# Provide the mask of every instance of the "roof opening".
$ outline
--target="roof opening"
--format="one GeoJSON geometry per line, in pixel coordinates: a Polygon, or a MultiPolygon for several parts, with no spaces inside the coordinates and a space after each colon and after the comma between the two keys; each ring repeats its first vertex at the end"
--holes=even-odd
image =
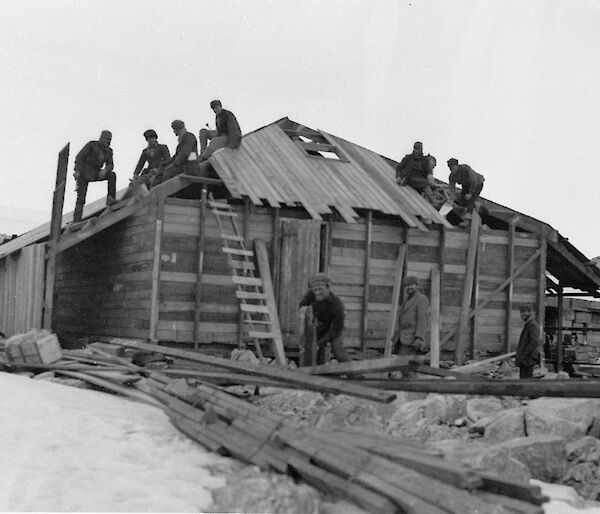
{"type": "Polygon", "coordinates": [[[284,129],[285,133],[302,149],[307,156],[321,158],[329,160],[336,160],[349,162],[349,160],[340,149],[337,145],[323,134],[317,131],[304,127],[299,127],[295,129],[284,129]]]}

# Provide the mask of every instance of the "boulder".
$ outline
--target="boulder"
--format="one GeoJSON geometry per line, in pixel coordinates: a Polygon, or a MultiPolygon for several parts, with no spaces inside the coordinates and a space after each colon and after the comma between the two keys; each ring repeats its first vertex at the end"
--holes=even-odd
{"type": "Polygon", "coordinates": [[[586,436],[582,438],[567,444],[566,445],[566,453],[568,461],[593,462],[598,462],[600,459],[600,440],[594,437],[586,436]]]}
{"type": "Polygon", "coordinates": [[[549,481],[557,480],[563,477],[567,468],[567,464],[565,446],[565,442],[563,438],[556,436],[528,436],[506,441],[497,445],[497,447],[506,450],[511,457],[526,465],[533,477],[540,480],[549,481]]]}
{"type": "Polygon", "coordinates": [[[598,464],[591,462],[580,462],[569,468],[566,474],[563,478],[562,483],[573,487],[584,498],[596,501],[600,490],[600,478],[598,472],[598,464]]]}
{"type": "Polygon", "coordinates": [[[464,464],[466,464],[479,471],[485,471],[503,478],[520,481],[525,483],[532,477],[526,465],[511,457],[507,450],[498,447],[476,442],[466,442],[454,440],[445,440],[430,444],[430,446],[443,452],[445,458],[459,461],[464,464]]]}
{"type": "Polygon", "coordinates": [[[473,398],[466,400],[465,411],[467,416],[471,421],[476,422],[485,417],[487,417],[494,413],[502,411],[503,407],[501,400],[496,397],[483,397],[479,398],[473,398]]]}
{"type": "Polygon", "coordinates": [[[484,429],[484,439],[487,443],[492,444],[507,441],[511,439],[520,438],[526,436],[525,427],[524,408],[508,409],[496,416],[484,429]]]}
{"type": "Polygon", "coordinates": [[[406,402],[399,407],[391,417],[388,422],[388,431],[392,430],[399,425],[410,425],[414,426],[424,423],[424,411],[423,404],[424,400],[415,400],[406,402]]]}
{"type": "Polygon", "coordinates": [[[446,395],[431,393],[422,401],[423,415],[428,422],[433,424],[441,422],[448,423],[452,423],[457,419],[465,415],[466,396],[462,395],[446,395]]]}
{"type": "Polygon", "coordinates": [[[372,405],[360,403],[336,406],[321,415],[315,426],[324,430],[342,428],[351,426],[356,427],[379,427],[380,423],[380,417],[378,416],[377,409],[372,405]]]}
{"type": "Polygon", "coordinates": [[[567,442],[576,440],[586,435],[594,419],[594,415],[600,411],[600,401],[595,399],[581,399],[539,398],[530,402],[525,411],[525,421],[527,429],[527,435],[534,436],[551,434],[563,437],[567,442]]]}

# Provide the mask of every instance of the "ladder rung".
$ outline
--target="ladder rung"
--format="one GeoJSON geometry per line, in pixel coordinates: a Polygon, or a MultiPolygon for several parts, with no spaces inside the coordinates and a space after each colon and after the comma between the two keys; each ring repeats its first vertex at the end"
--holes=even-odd
{"type": "Polygon", "coordinates": [[[246,261],[235,260],[231,260],[231,267],[235,268],[236,269],[249,270],[254,271],[255,267],[254,263],[246,261]]]}
{"type": "Polygon", "coordinates": [[[211,208],[215,208],[231,210],[233,208],[229,204],[216,201],[209,201],[208,203],[211,208]]]}
{"type": "Polygon", "coordinates": [[[252,304],[240,303],[240,308],[242,312],[251,313],[259,313],[270,314],[270,308],[265,305],[256,305],[252,304]]]}
{"type": "Polygon", "coordinates": [[[264,300],[268,299],[266,294],[262,292],[258,292],[242,291],[236,290],[235,293],[237,298],[240,299],[247,299],[264,300]]]}
{"type": "Polygon", "coordinates": [[[220,237],[227,240],[245,242],[245,240],[243,236],[237,235],[232,234],[220,233],[220,237]]]}
{"type": "Polygon", "coordinates": [[[245,319],[244,322],[248,324],[263,325],[272,325],[272,322],[269,320],[261,320],[245,319]]]}
{"type": "Polygon", "coordinates": [[[236,284],[247,286],[253,286],[262,287],[263,283],[261,278],[253,277],[245,277],[232,275],[232,281],[236,284]]]}
{"type": "Polygon", "coordinates": [[[241,249],[234,248],[222,247],[223,252],[226,253],[234,255],[248,256],[249,257],[254,256],[254,254],[251,250],[241,249]]]}
{"type": "Polygon", "coordinates": [[[250,331],[249,330],[248,335],[250,338],[263,339],[272,339],[279,335],[276,334],[271,332],[250,331]]]}
{"type": "Polygon", "coordinates": [[[238,217],[238,215],[236,212],[230,211],[223,211],[215,209],[213,209],[213,211],[216,215],[221,216],[238,217]]]}

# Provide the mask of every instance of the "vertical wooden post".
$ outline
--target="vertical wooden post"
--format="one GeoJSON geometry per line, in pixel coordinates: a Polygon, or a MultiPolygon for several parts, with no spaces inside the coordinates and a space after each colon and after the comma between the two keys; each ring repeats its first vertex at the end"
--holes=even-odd
{"type": "MultiPolygon", "coordinates": [[[[479,303],[479,282],[480,262],[481,254],[480,241],[478,237],[478,247],[476,252],[475,265],[473,275],[473,281],[471,305],[476,307],[479,303]]],[[[474,315],[471,320],[472,325],[471,330],[471,340],[470,357],[476,360],[477,356],[476,352],[477,348],[478,326],[478,316],[474,315]]]]}
{"type": "Polygon", "coordinates": [[[274,293],[277,303],[279,300],[280,274],[281,248],[281,232],[280,209],[276,207],[273,211],[273,227],[272,250],[273,273],[272,271],[274,293]]]}
{"type": "MultiPolygon", "coordinates": [[[[246,196],[244,199],[244,212],[243,235],[246,244],[246,248],[252,250],[249,240],[250,216],[251,212],[251,208],[250,199],[246,196]]],[[[243,341],[244,319],[244,313],[240,308],[238,315],[238,334],[237,332],[238,339],[238,347],[243,341]]]]}
{"type": "Polygon", "coordinates": [[[368,309],[370,281],[370,258],[372,242],[372,211],[367,211],[366,223],[365,246],[365,257],[363,281],[364,287],[363,302],[362,309],[361,338],[363,358],[366,358],[367,348],[368,309]]]}
{"type": "Polygon", "coordinates": [[[46,266],[43,323],[43,327],[53,331],[54,327],[53,319],[55,288],[56,260],[56,245],[60,237],[62,222],[62,217],[64,202],[69,154],[70,150],[70,143],[67,143],[60,151],[58,155],[57,170],[55,188],[53,195],[53,202],[50,227],[50,237],[48,247],[48,258],[46,266]]]}
{"type": "Polygon", "coordinates": [[[446,249],[447,229],[443,224],[440,228],[439,237],[438,259],[439,275],[439,284],[440,306],[443,292],[444,280],[444,268],[446,257],[446,249]]]}
{"type": "Polygon", "coordinates": [[[475,209],[472,214],[467,261],[463,294],[458,330],[456,338],[455,361],[457,365],[462,365],[464,361],[466,328],[469,319],[470,303],[471,303],[475,268],[475,263],[478,245],[479,228],[481,220],[479,215],[475,209]]]}
{"type": "Polygon", "coordinates": [[[397,320],[400,296],[402,289],[402,284],[405,264],[405,260],[407,252],[407,243],[400,243],[398,256],[395,267],[396,271],[391,302],[391,308],[387,334],[386,337],[386,344],[384,353],[384,357],[390,357],[392,354],[392,339],[395,333],[396,322],[397,320]]]}
{"type": "MultiPolygon", "coordinates": [[[[542,226],[540,233],[540,250],[541,252],[539,260],[538,308],[537,315],[540,334],[540,345],[545,333],[544,331],[545,317],[545,301],[546,279],[547,251],[547,241],[545,228],[542,226]]],[[[541,350],[540,353],[540,364],[542,364],[541,359],[543,359],[543,353],[541,350]]]]}
{"type": "MultiPolygon", "coordinates": [[[[506,311],[505,340],[505,353],[509,353],[511,341],[510,341],[512,329],[512,306],[514,286],[514,281],[510,281],[506,290],[506,300],[507,304],[506,311]]],[[[508,277],[512,276],[514,270],[515,258],[515,224],[519,217],[518,215],[512,218],[509,222],[508,259],[508,277]]]]}
{"type": "Polygon", "coordinates": [[[201,305],[202,282],[204,261],[206,222],[207,188],[203,188],[201,192],[200,207],[200,220],[198,246],[198,256],[196,272],[195,304],[194,313],[194,328],[193,332],[194,344],[194,348],[198,350],[199,344],[199,329],[201,305]]]}
{"type": "Polygon", "coordinates": [[[558,290],[557,305],[558,314],[557,325],[557,333],[556,335],[557,339],[556,352],[557,350],[556,363],[556,367],[555,371],[558,372],[562,371],[563,357],[563,285],[559,282],[558,290]]]}
{"type": "Polygon", "coordinates": [[[154,241],[152,277],[151,303],[149,340],[155,343],[158,343],[157,331],[157,327],[159,319],[159,314],[160,296],[159,298],[160,282],[161,252],[162,244],[162,237],[164,218],[164,198],[158,198],[156,205],[155,236],[154,241]]]}
{"type": "Polygon", "coordinates": [[[431,270],[431,278],[430,301],[431,307],[430,330],[430,365],[435,368],[439,368],[440,356],[440,301],[441,297],[440,288],[440,281],[441,275],[439,270],[435,268],[431,270]]]}

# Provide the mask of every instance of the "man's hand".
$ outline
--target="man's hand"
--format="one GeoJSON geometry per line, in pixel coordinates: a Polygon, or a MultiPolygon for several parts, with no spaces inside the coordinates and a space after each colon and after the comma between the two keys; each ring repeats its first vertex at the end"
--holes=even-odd
{"type": "Polygon", "coordinates": [[[74,179],[77,180],[80,176],[81,175],[79,171],[75,170],[73,174],[74,179]]]}
{"type": "Polygon", "coordinates": [[[413,346],[417,352],[423,352],[427,349],[426,348],[425,344],[422,338],[418,337],[416,337],[413,342],[413,346]]]}
{"type": "Polygon", "coordinates": [[[427,177],[427,180],[430,186],[435,186],[436,184],[433,174],[429,174],[427,177]]]}

